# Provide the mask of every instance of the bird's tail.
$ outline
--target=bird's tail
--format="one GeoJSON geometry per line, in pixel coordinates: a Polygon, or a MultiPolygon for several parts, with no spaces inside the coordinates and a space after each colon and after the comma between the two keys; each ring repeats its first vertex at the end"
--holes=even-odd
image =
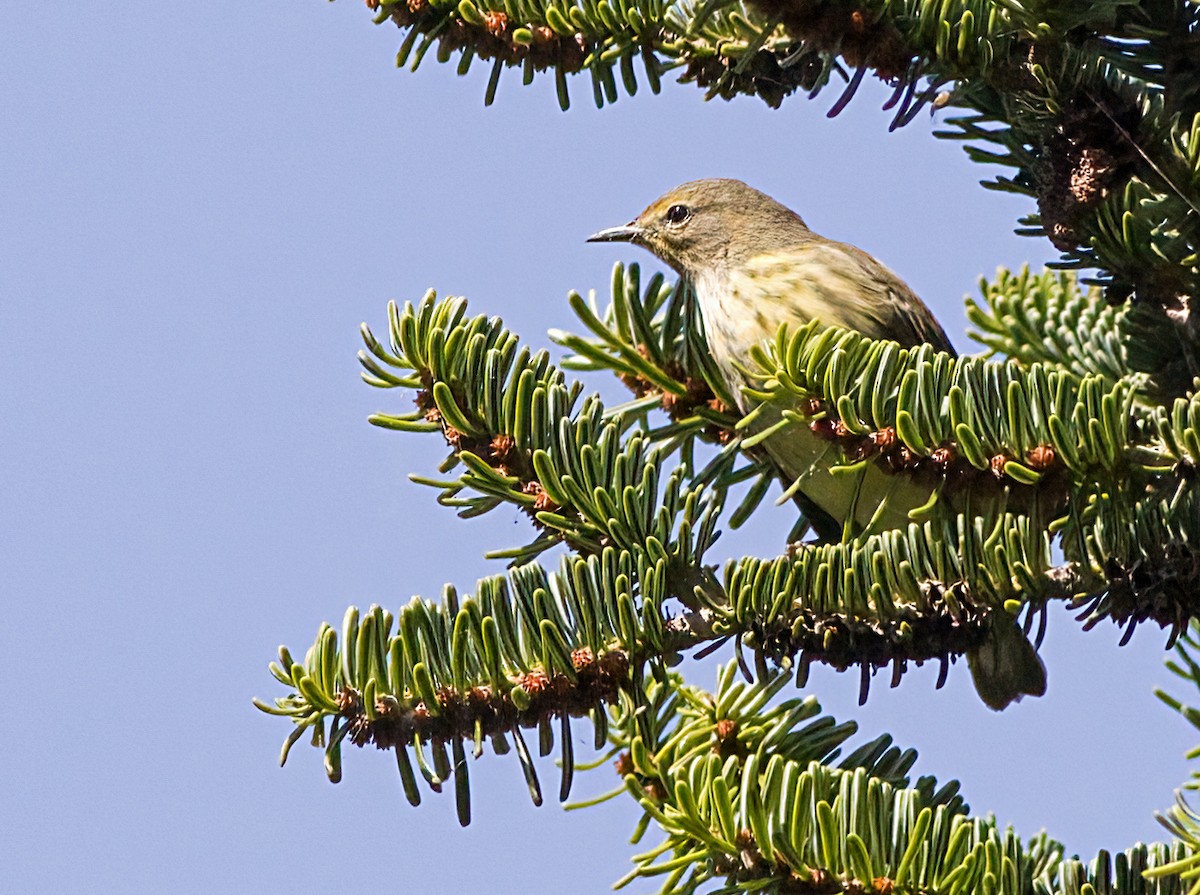
{"type": "Polygon", "coordinates": [[[1046,673],[1044,663],[1015,620],[1002,611],[993,614],[991,627],[983,643],[968,652],[968,663],[978,694],[990,708],[999,711],[1026,695],[1043,696],[1046,689],[1046,673]]]}

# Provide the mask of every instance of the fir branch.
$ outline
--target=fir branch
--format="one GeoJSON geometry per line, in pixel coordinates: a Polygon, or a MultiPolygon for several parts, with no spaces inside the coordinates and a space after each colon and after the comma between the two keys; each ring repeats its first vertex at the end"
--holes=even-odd
{"type": "Polygon", "coordinates": [[[724,497],[732,487],[750,481],[744,497],[730,519],[730,527],[736,530],[758,505],[778,473],[759,451],[743,450],[743,436],[736,431],[735,397],[729,394],[708,350],[691,287],[683,278],[668,286],[661,274],[653,276],[643,291],[640,287],[640,266],[617,263],[614,267],[609,302],[601,311],[592,292],[586,301],[573,292],[570,304],[591,336],[552,329],[550,338],[573,353],[563,360],[564,368],[588,371],[610,370],[633,392],[635,400],[608,412],[636,419],[650,441],[677,455],[694,472],[693,483],[707,485],[724,497]],[[704,445],[719,444],[722,449],[706,463],[701,459],[704,445]],[[664,411],[667,422],[652,417],[656,410],[664,411]]]}
{"type": "MultiPolygon", "coordinates": [[[[669,592],[693,611],[674,624],[674,649],[733,635],[764,660],[862,667],[865,694],[871,671],[891,664],[894,684],[907,664],[984,651],[1022,605],[1041,606],[1049,597],[1070,599],[1092,623],[1106,617],[1131,626],[1149,619],[1177,630],[1196,610],[1184,584],[1193,575],[1188,544],[1196,409],[1185,401],[1170,413],[1139,401],[1139,376],[1078,375],[1047,359],[1025,364],[938,355],[925,348],[910,350],[816,323],[780,337],[753,357],[764,385],[753,396],[783,411],[781,425],[803,425],[823,434],[841,449],[828,455],[830,465],[900,480],[876,514],[893,502],[910,522],[891,532],[868,530],[838,546],[797,549],[764,578],[760,559],[731,563],[723,589],[701,569],[726,492],[739,477],[735,462],[756,440],[732,439],[707,468],[697,471],[691,453],[704,431],[694,426],[666,437],[653,427],[649,401],[608,413],[593,395],[573,412],[571,398],[580,394],[544,357],[525,352],[498,321],[466,317],[458,300],[435,302],[431,293],[420,307],[391,312],[391,349],[383,350],[368,332],[369,362],[411,372],[386,385],[422,383],[442,416],[456,421],[442,430],[467,469],[457,480],[438,483],[475,513],[480,499],[529,505],[532,491],[553,502],[553,509],[531,508],[549,535],[505,556],[527,556],[560,538],[586,555],[612,545],[638,556],[668,559],[669,592]],[[1063,532],[1077,587],[1066,593],[1050,567],[1047,525],[1063,532]],[[1106,494],[1147,492],[1135,512],[1119,518],[1106,494]],[[666,473],[664,463],[678,449],[688,461],[666,473]],[[1166,577],[1145,581],[1145,570],[1159,563],[1166,577]],[[743,592],[759,595],[763,605],[743,606],[743,592]],[[541,394],[565,396],[540,405],[541,394]],[[468,488],[483,498],[458,498],[468,488]]],[[[707,354],[688,332],[686,294],[655,277],[642,295],[636,268],[614,271],[612,300],[604,311],[576,296],[572,303],[594,334],[591,340],[558,332],[555,339],[578,351],[573,363],[627,375],[636,368],[647,396],[675,395],[707,371],[686,366],[707,354]]],[[[1034,303],[1060,316],[1071,313],[1072,279],[1011,277],[1000,274],[994,315],[975,317],[1014,345],[1034,303]],[[1019,317],[1002,314],[1000,303],[1025,309],[1019,317]]],[[[1114,330],[1128,316],[1114,312],[1097,316],[1091,342],[1118,347],[1114,330]]],[[[748,467],[765,483],[762,460],[751,455],[748,467]]],[[[1062,338],[1060,357],[1079,350],[1077,342],[1062,338]]],[[[751,506],[766,492],[756,484],[749,495],[751,506]]],[[[1125,357],[1114,347],[1112,374],[1125,357]]]]}
{"type": "Polygon", "coordinates": [[[659,878],[663,895],[701,891],[768,892],[783,895],[905,895],[986,891],[1005,895],[1077,895],[1093,891],[1137,895],[1176,895],[1179,872],[1194,865],[1189,846],[1139,845],[1113,856],[1104,851],[1089,865],[1063,857],[1063,847],[1044,833],[1024,843],[1011,829],[1000,831],[993,817],[972,817],[955,780],[940,786],[931,776],[909,782],[916,753],[895,747],[886,735],[840,756],[856,725],[821,717],[814,698],[775,701],[786,676],[748,686],[736,680],[732,664],[723,670],[713,695],[676,682],[672,701],[659,700],[651,737],[634,728],[626,711],[616,711],[613,727],[630,745],[617,764],[627,789],[646,811],[639,832],[652,820],[664,831],[664,841],[634,858],[635,867],[621,883],[641,878],[659,878]]]}
{"type": "MultiPolygon", "coordinates": [[[[811,661],[862,669],[863,699],[874,671],[891,666],[893,686],[909,664],[938,659],[943,669],[965,652],[986,702],[998,708],[1022,692],[1040,693],[1045,679],[1026,636],[1050,599],[1069,599],[1089,626],[1106,617],[1132,627],[1148,619],[1178,631],[1200,612],[1193,584],[1200,575],[1200,493],[1193,485],[1200,448],[1200,403],[1194,395],[1165,408],[1150,401],[1115,349],[1110,374],[1073,371],[1067,361],[1080,342],[1061,338],[1024,364],[910,351],[839,329],[786,331],[753,357],[763,383],[755,396],[782,411],[784,425],[816,425],[843,448],[842,465],[872,464],[894,479],[919,473],[941,498],[909,510],[916,522],[823,545],[796,545],[785,557],[735,559],[719,581],[703,564],[742,453],[754,450],[754,438],[730,438],[705,470],[691,456],[706,432],[695,424],[664,435],[651,418],[704,375],[702,338],[688,330],[686,291],[653,279],[643,294],[635,270],[617,269],[609,309],[575,300],[594,338],[557,335],[594,369],[633,372],[649,389],[627,408],[610,412],[494,319],[467,316],[465,302],[428,295],[417,306],[390,307],[387,345],[364,328],[366,381],[416,392],[415,413],[373,416],[372,422],[403,431],[440,432],[451,446],[441,498],[474,514],[506,502],[529,508],[535,521],[575,550],[552,576],[533,563],[481,581],[475,597],[463,599],[450,587],[439,604],[416,600],[394,616],[380,609],[348,613],[340,634],[326,625],[301,663],[284,648],[271,672],[292,692],[259,708],[294,721],[283,754],[306,732],[325,750],[327,774],[340,779],[342,741],[393,748],[409,800],[419,801],[418,775],[435,791],[453,776],[461,821],[471,816],[465,752],[478,755],[489,737],[496,752],[516,751],[535,802],[543,795],[522,729],[535,727],[543,755],[554,747],[556,720],[563,757],[560,796],[569,793],[574,766],[568,719],[591,716],[599,744],[614,735],[644,772],[638,749],[671,727],[672,700],[648,701],[647,671],[659,679],[678,652],[731,639],[752,651],[762,687],[779,665],[804,680],[811,661]],[[612,735],[608,711],[614,707],[637,721],[612,735]],[[1041,510],[1017,510],[1020,493],[1049,501],[1041,510]],[[1068,565],[1051,565],[1054,536],[1059,536],[1068,565]],[[555,508],[530,506],[534,482],[555,508]],[[956,463],[967,463],[986,479],[965,481],[956,463]],[[671,619],[671,597],[688,611],[671,619]],[[664,466],[677,450],[686,462],[664,466]]],[[[990,314],[976,313],[998,344],[1014,344],[1035,313],[1065,318],[1073,286],[1069,278],[1002,278],[990,314]]],[[[766,815],[753,814],[731,839],[743,869],[708,851],[705,866],[739,884],[811,887],[821,880],[768,852],[755,852],[766,815]]],[[[1088,345],[1110,345],[1126,313],[1097,314],[1088,345]]],[[[628,785],[647,804],[656,803],[650,774],[639,772],[628,785]]],[[[670,873],[696,866],[700,837],[671,863],[670,873]]],[[[703,817],[686,808],[684,828],[694,834],[703,817]]]]}
{"type": "MultiPolygon", "coordinates": [[[[474,597],[462,598],[449,586],[440,604],[415,598],[396,615],[375,606],[362,615],[352,606],[347,612],[340,632],[325,624],[301,662],[283,646],[269,670],[291,692],[270,704],[255,700],[261,711],[290,718],[296,727],[284,746],[281,762],[302,733],[311,732],[314,744],[325,746],[327,773],[335,783],[341,777],[341,741],[395,749],[409,800],[418,803],[408,750],[435,791],[450,777],[450,765],[444,761],[446,744],[480,755],[486,737],[499,755],[508,751],[512,736],[528,780],[536,780],[536,773],[523,750],[520,729],[533,726],[548,732],[551,719],[559,718],[566,732],[569,718],[591,715],[601,744],[606,730],[604,706],[641,683],[643,663],[664,653],[665,558],[654,564],[608,548],[597,557],[565,557],[559,572],[551,576],[532,564],[480,581],[474,597]]],[[[469,794],[465,773],[455,779],[462,822],[469,819],[469,794]]]]}
{"type": "MultiPolygon", "coordinates": [[[[926,490],[961,510],[973,499],[978,506],[1022,507],[1021,494],[1044,501],[1051,520],[1057,515],[1053,488],[1021,491],[1041,483],[1085,483],[1164,473],[1175,459],[1164,445],[1137,437],[1137,430],[1151,422],[1152,410],[1135,406],[1137,382],[1092,374],[1080,378],[1055,366],[1038,362],[1024,367],[1012,363],[934,353],[928,345],[906,350],[891,342],[876,342],[841,328],[821,328],[815,321],[752,353],[754,372],[764,385],[747,394],[782,413],[784,425],[805,426],[842,448],[829,464],[871,464],[869,468],[928,482],[926,490]]],[[[920,507],[913,491],[905,505],[920,507]]]]}
{"type": "Polygon", "coordinates": [[[711,541],[713,516],[719,511],[723,489],[705,494],[703,482],[685,488],[686,469],[663,472],[670,452],[639,432],[625,437],[637,413],[609,414],[596,394],[579,401],[583,386],[568,383],[544,352],[532,353],[497,318],[466,317],[466,302],[456,298],[439,300],[431,290],[418,305],[389,306],[389,345],[385,348],[364,324],[365,351],[359,353],[367,382],[381,388],[416,388],[417,411],[403,415],[374,414],[371,423],[403,431],[440,431],[453,451],[441,468],[443,474],[462,466],[456,478],[439,480],[416,476],[414,480],[440,488],[439,502],[461,508],[460,515],[475,516],[508,502],[530,514],[542,534],[528,544],[491,555],[525,561],[562,540],[575,549],[595,554],[608,545],[640,550],[651,542],[680,553],[682,559],[697,564],[711,541]]]}
{"type": "Polygon", "coordinates": [[[1122,643],[1127,641],[1137,625],[1147,620],[1169,629],[1168,646],[1175,641],[1193,619],[1200,617],[1200,594],[1195,587],[1200,574],[1200,495],[1195,488],[1192,474],[1177,483],[1174,489],[1148,495],[1134,483],[1114,488],[1096,487],[1088,500],[1080,500],[1081,508],[1064,519],[1061,531],[1064,554],[1091,581],[1070,604],[1088,629],[1106,618],[1127,627],[1122,643]]]}
{"type": "Polygon", "coordinates": [[[1104,304],[1098,286],[1082,293],[1071,273],[1046,271],[1035,277],[1026,265],[1015,275],[1001,268],[992,282],[981,277],[980,286],[983,302],[967,299],[967,317],[975,329],[969,333],[970,337],[987,347],[990,353],[1015,360],[1026,366],[1036,363],[1051,365],[1070,372],[1079,378],[1103,375],[1113,382],[1134,374],[1128,358],[1128,337],[1122,326],[1128,310],[1104,304]]]}

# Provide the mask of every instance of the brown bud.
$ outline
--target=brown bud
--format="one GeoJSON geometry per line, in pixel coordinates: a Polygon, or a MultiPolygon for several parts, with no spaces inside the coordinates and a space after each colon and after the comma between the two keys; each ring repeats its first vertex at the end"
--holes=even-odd
{"type": "Polygon", "coordinates": [[[948,472],[957,458],[957,448],[952,444],[948,444],[937,448],[931,453],[931,459],[937,469],[944,474],[948,472]]]}
{"type": "Polygon", "coordinates": [[[552,512],[560,507],[545,491],[540,482],[534,480],[525,484],[522,488],[523,493],[535,496],[534,509],[536,512],[548,511],[552,512]]]}
{"type": "Polygon", "coordinates": [[[888,426],[871,433],[869,437],[870,441],[882,452],[889,452],[894,448],[897,442],[897,437],[894,427],[888,426]]]}
{"type": "Polygon", "coordinates": [[[358,711],[361,707],[361,694],[356,690],[349,687],[344,687],[335,695],[335,702],[340,713],[347,714],[354,711],[358,711]]]}
{"type": "Polygon", "coordinates": [[[619,776],[623,778],[634,771],[632,759],[629,752],[622,752],[613,763],[614,768],[619,776]]]}
{"type": "MultiPolygon", "coordinates": [[[[503,11],[497,10],[485,12],[484,17],[486,30],[495,37],[502,37],[507,27],[507,15],[503,11]]],[[[409,0],[410,4],[415,0],[409,0]]],[[[421,0],[421,2],[426,2],[426,0],[421,0]]]]}
{"type": "Polygon", "coordinates": [[[508,459],[515,446],[515,439],[510,435],[502,433],[494,436],[491,441],[490,445],[493,457],[497,460],[502,461],[508,459]]]}
{"type": "Polygon", "coordinates": [[[549,688],[550,682],[549,676],[542,669],[535,669],[518,676],[516,683],[531,696],[540,694],[544,692],[549,688]]]}
{"type": "Polygon", "coordinates": [[[1026,456],[1028,462],[1031,468],[1037,471],[1044,471],[1050,468],[1056,462],[1056,453],[1053,447],[1049,445],[1042,444],[1031,449],[1026,456]]]}
{"type": "Polygon", "coordinates": [[[486,685],[477,685],[470,688],[467,692],[467,696],[466,700],[469,705],[477,709],[490,703],[493,697],[493,692],[490,686],[486,685]]]}
{"type": "Polygon", "coordinates": [[[570,656],[573,669],[578,672],[595,667],[597,663],[593,651],[587,647],[581,647],[572,651],[570,656]]]}

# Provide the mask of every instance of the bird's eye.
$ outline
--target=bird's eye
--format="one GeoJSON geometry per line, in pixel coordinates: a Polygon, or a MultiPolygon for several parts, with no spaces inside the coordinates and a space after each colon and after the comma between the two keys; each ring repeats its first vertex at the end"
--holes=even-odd
{"type": "Polygon", "coordinates": [[[664,216],[664,218],[667,223],[676,225],[681,224],[689,218],[691,213],[690,209],[686,205],[677,204],[669,207],[664,216]]]}

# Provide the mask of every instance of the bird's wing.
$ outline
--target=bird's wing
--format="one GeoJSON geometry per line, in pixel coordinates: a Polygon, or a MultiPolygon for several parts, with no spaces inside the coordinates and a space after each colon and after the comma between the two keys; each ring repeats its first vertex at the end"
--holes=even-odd
{"type": "Polygon", "coordinates": [[[907,347],[928,343],[939,351],[955,353],[946,333],[928,308],[902,280],[866,252],[851,245],[824,240],[815,240],[784,251],[765,254],[750,260],[746,273],[762,288],[778,288],[780,294],[772,297],[796,303],[796,316],[804,319],[817,318],[828,325],[848,326],[872,338],[892,339],[907,347]]]}
{"type": "Polygon", "coordinates": [[[827,249],[846,253],[871,281],[879,284],[880,290],[886,293],[887,298],[876,303],[874,307],[884,332],[892,333],[890,337],[909,347],[921,344],[929,344],[939,351],[956,353],[948,337],[932,312],[907,284],[870,254],[854,246],[843,243],[832,243],[827,249]]]}

